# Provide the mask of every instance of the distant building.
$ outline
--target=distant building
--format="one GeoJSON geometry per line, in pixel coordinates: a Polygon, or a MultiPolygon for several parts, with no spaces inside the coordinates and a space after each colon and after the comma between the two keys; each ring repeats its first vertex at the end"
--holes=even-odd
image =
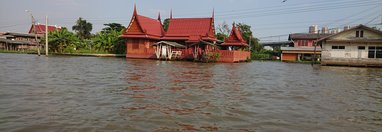
{"type": "Polygon", "coordinates": [[[313,34],[318,33],[318,26],[317,25],[313,25],[309,27],[309,33],[313,34]]]}
{"type": "MultiPolygon", "coordinates": [[[[45,34],[45,30],[46,26],[47,25],[39,24],[34,25],[36,26],[36,33],[39,34],[45,34]]],[[[48,28],[48,32],[51,32],[56,30],[60,30],[62,28],[59,26],[55,26],[49,25],[48,28]]],[[[35,33],[34,31],[33,24],[30,28],[28,33],[35,33]]]]}
{"type": "MultiPolygon", "coordinates": [[[[11,51],[17,51],[24,50],[33,49],[37,48],[37,44],[35,39],[35,35],[33,34],[21,33],[7,32],[0,35],[0,49],[11,51]]],[[[41,37],[41,35],[37,35],[38,42],[41,37]]]]}
{"type": "Polygon", "coordinates": [[[359,66],[382,66],[382,32],[363,25],[360,25],[349,29],[320,39],[319,42],[322,46],[322,56],[321,65],[336,65],[359,66]]]}
{"type": "MultiPolygon", "coordinates": [[[[311,60],[313,55],[314,55],[315,50],[314,49],[314,45],[319,38],[322,38],[330,35],[331,34],[327,34],[307,33],[296,33],[294,34],[290,34],[288,40],[293,42],[293,47],[281,47],[281,60],[284,61],[305,61],[303,60],[309,61],[311,60]]],[[[316,48],[316,54],[318,58],[319,58],[321,51],[321,49],[318,45],[316,48]]]]}
{"type": "MultiPolygon", "coordinates": [[[[0,33],[0,49],[12,51],[28,50],[32,49],[36,49],[38,45],[37,45],[41,38],[44,37],[45,32],[45,28],[46,26],[42,24],[35,24],[36,28],[34,28],[34,25],[32,25],[29,29],[28,33],[22,33],[10,32],[0,33]],[[33,30],[36,29],[36,36],[34,33],[35,31],[33,30]],[[36,43],[36,39],[37,37],[37,41],[36,43]]],[[[48,26],[48,32],[56,31],[57,30],[61,30],[61,27],[57,26],[50,26],[52,25],[48,26]]]]}

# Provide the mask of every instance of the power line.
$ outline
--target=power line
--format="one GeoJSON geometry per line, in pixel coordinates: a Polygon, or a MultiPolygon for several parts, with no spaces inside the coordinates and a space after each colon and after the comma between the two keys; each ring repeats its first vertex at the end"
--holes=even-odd
{"type": "Polygon", "coordinates": [[[364,6],[368,6],[378,4],[382,4],[382,2],[378,2],[380,3],[365,3],[359,4],[361,3],[353,4],[349,4],[337,6],[320,7],[304,8],[300,9],[284,10],[280,10],[265,12],[257,12],[250,14],[247,13],[247,15],[240,14],[236,14],[227,16],[222,16],[218,18],[237,18],[241,19],[249,17],[260,17],[277,15],[281,15],[294,14],[311,12],[315,11],[332,10],[343,8],[360,7],[364,6]]]}
{"type": "Polygon", "coordinates": [[[382,16],[382,14],[381,14],[379,15],[378,15],[374,18],[366,23],[364,24],[367,25],[372,22],[378,18],[382,16]]]}
{"type": "Polygon", "coordinates": [[[284,8],[279,6],[275,6],[260,8],[250,9],[246,9],[234,11],[230,11],[227,13],[221,13],[216,16],[223,15],[225,16],[235,14],[233,15],[240,14],[248,13],[259,12],[263,12],[272,11],[277,10],[275,11],[284,10],[294,9],[303,8],[320,7],[325,7],[331,5],[340,5],[345,4],[351,2],[349,3],[360,2],[357,0],[353,1],[341,2],[336,1],[328,3],[323,2],[323,3],[318,2],[314,2],[308,3],[312,5],[310,5],[302,4],[289,6],[284,8]],[[314,3],[320,3],[318,4],[312,4],[314,3]]]}
{"type": "MultiPolygon", "coordinates": [[[[368,8],[364,9],[366,10],[361,10],[361,11],[354,14],[352,14],[348,16],[341,18],[325,24],[322,26],[326,27],[335,23],[341,22],[347,19],[360,15],[364,12],[371,10],[368,8]]],[[[379,7],[379,5],[378,5],[376,6],[372,7],[375,8],[379,7]]]]}
{"type": "Polygon", "coordinates": [[[365,18],[370,16],[371,15],[378,13],[380,13],[379,9],[377,8],[374,8],[378,10],[375,10],[375,11],[365,15],[365,16],[360,18],[357,20],[352,21],[347,23],[341,26],[351,25],[350,24],[360,20],[366,19],[365,18]]]}

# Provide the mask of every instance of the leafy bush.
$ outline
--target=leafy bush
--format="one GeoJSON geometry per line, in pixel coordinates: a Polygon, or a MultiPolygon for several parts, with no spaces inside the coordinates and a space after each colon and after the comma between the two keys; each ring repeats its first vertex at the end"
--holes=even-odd
{"type": "Polygon", "coordinates": [[[220,58],[220,53],[216,52],[210,52],[206,54],[204,54],[202,55],[201,60],[203,62],[215,62],[219,60],[220,58]]]}
{"type": "MultiPolygon", "coordinates": [[[[81,41],[76,37],[74,33],[68,31],[67,29],[63,28],[64,29],[53,31],[54,32],[49,32],[48,37],[49,48],[50,52],[63,53],[68,51],[67,47],[68,48],[72,48],[74,50],[75,47],[76,49],[76,45],[74,45],[81,41]]],[[[40,42],[45,42],[44,37],[43,40],[40,42]]]]}

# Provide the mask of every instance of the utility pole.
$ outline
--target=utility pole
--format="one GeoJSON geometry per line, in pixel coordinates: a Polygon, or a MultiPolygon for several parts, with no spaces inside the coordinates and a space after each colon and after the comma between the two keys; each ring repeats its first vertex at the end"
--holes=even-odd
{"type": "Polygon", "coordinates": [[[318,42],[318,41],[320,38],[320,30],[318,30],[317,35],[317,39],[314,45],[314,53],[312,59],[311,65],[313,66],[314,62],[315,64],[316,58],[316,49],[318,42]]]}
{"type": "Polygon", "coordinates": [[[45,31],[45,55],[48,56],[48,16],[46,16],[46,20],[45,31]]]}
{"type": "Polygon", "coordinates": [[[252,37],[252,33],[249,37],[249,46],[250,52],[252,49],[251,43],[252,37]]]}
{"type": "Polygon", "coordinates": [[[31,12],[32,11],[26,10],[25,11],[29,13],[30,13],[30,15],[32,19],[32,24],[34,32],[35,37],[35,41],[37,45],[38,56],[40,56],[40,45],[38,41],[37,36],[36,23],[35,25],[36,22],[34,17],[31,12]]]}

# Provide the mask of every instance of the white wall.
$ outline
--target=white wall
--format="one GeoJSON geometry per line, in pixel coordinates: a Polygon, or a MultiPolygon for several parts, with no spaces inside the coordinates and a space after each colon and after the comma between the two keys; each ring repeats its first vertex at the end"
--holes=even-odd
{"type": "Polygon", "coordinates": [[[340,44],[332,43],[334,44],[328,43],[323,45],[322,53],[322,57],[323,59],[338,58],[368,58],[368,46],[374,46],[376,45],[360,44],[340,44]],[[345,49],[332,49],[332,46],[345,46],[345,49]],[[365,46],[365,49],[363,50],[358,50],[358,46],[365,46]]]}

